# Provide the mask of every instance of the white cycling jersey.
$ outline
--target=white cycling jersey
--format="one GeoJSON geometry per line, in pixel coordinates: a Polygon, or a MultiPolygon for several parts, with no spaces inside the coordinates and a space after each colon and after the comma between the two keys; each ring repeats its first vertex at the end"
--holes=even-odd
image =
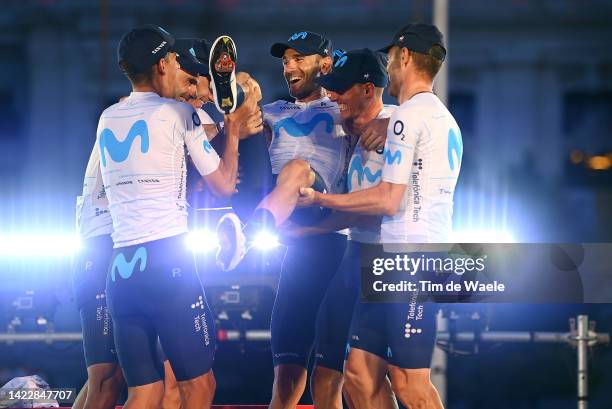
{"type": "MultiPolygon", "coordinates": [[[[365,149],[358,143],[354,149],[348,169],[347,180],[347,186],[348,192],[353,192],[369,188],[378,185],[382,179],[383,156],[383,151],[369,151],[365,149]]],[[[381,243],[380,225],[377,227],[360,227],[356,226],[349,229],[349,239],[363,243],[381,243]]],[[[385,105],[377,117],[377,119],[389,118],[397,107],[394,105],[385,105]]]]}
{"type": "Polygon", "coordinates": [[[108,202],[100,171],[100,162],[99,149],[95,145],[90,155],[84,179],[83,186],[82,195],[77,197],[76,208],[76,227],[77,233],[81,239],[86,240],[98,236],[113,233],[112,221],[108,206],[108,202]]]}
{"type": "Polygon", "coordinates": [[[452,228],[453,196],[461,165],[463,147],[460,129],[452,115],[434,93],[421,93],[414,96],[399,106],[391,117],[387,133],[387,139],[383,156],[382,181],[408,186],[402,199],[399,212],[394,217],[384,217],[381,228],[382,240],[386,243],[439,243],[448,242],[452,228]]]}
{"type": "Polygon", "coordinates": [[[347,162],[351,153],[351,146],[350,139],[342,129],[342,122],[337,104],[325,97],[307,103],[297,102],[289,102],[280,100],[263,107],[264,121],[273,134],[269,150],[272,169],[273,174],[278,174],[286,163],[293,159],[302,159],[308,162],[311,166],[322,178],[331,193],[344,193],[347,162]]]}
{"type": "Polygon", "coordinates": [[[115,248],[143,243],[180,234],[187,231],[187,205],[185,197],[186,179],[185,146],[198,170],[203,175],[208,175],[218,168],[220,159],[206,138],[199,116],[190,105],[162,97],[152,92],[132,92],[128,98],[108,108],[102,113],[97,130],[97,147],[99,151],[101,172],[113,222],[113,239],[115,248]]]}

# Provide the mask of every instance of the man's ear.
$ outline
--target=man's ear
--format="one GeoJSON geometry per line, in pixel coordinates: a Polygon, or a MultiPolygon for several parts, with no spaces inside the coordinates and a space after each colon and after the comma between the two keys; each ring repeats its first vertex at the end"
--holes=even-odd
{"type": "Polygon", "coordinates": [[[364,92],[364,95],[369,96],[373,96],[374,92],[374,85],[371,83],[366,83],[363,88],[364,92]]]}
{"type": "Polygon", "coordinates": [[[159,74],[162,74],[166,72],[167,68],[167,62],[165,58],[161,58],[157,63],[155,67],[155,68],[159,74]]]}
{"type": "Polygon", "coordinates": [[[404,47],[402,47],[401,50],[401,62],[402,66],[404,66],[408,65],[408,63],[411,57],[412,57],[411,52],[408,48],[404,47]]]}
{"type": "Polygon", "coordinates": [[[321,59],[320,64],[320,70],[322,75],[325,75],[331,72],[332,68],[333,61],[331,57],[327,56],[326,56],[321,59]]]}

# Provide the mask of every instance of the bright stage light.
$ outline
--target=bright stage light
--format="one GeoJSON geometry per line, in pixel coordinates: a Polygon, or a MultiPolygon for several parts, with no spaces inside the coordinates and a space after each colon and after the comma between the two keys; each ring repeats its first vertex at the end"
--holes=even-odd
{"type": "Polygon", "coordinates": [[[188,248],[194,252],[201,253],[207,253],[218,249],[219,245],[219,241],[217,237],[216,233],[210,230],[202,229],[204,230],[197,230],[191,231],[188,235],[186,239],[186,244],[188,248]]]}
{"type": "Polygon", "coordinates": [[[71,256],[79,251],[81,244],[79,237],[73,234],[4,234],[0,236],[0,257],[7,258],[61,257],[71,256]]]}
{"type": "Polygon", "coordinates": [[[452,242],[457,243],[515,243],[516,241],[512,234],[510,232],[502,230],[499,231],[495,230],[461,230],[457,231],[454,231],[452,235],[452,242]]]}
{"type": "Polygon", "coordinates": [[[271,250],[279,246],[280,244],[278,236],[274,234],[267,231],[260,231],[255,237],[253,241],[253,247],[263,251],[271,250]]]}

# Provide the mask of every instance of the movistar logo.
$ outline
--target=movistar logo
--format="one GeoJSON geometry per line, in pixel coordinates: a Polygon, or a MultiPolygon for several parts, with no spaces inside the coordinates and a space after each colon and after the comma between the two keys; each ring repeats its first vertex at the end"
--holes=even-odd
{"type": "Polygon", "coordinates": [[[392,165],[397,161],[397,164],[400,164],[402,159],[401,151],[398,150],[391,153],[390,149],[386,148],[385,149],[383,155],[384,156],[384,160],[387,164],[392,165]]]}
{"type": "Polygon", "coordinates": [[[128,158],[132,144],[137,136],[140,136],[141,146],[141,152],[144,153],[148,152],[149,146],[149,138],[147,125],[144,120],[137,120],[131,127],[125,140],[121,141],[118,140],[112,130],[106,128],[100,133],[99,140],[99,146],[102,165],[106,166],[107,163],[105,150],[106,150],[114,162],[123,162],[128,158]]]}
{"type": "Polygon", "coordinates": [[[448,159],[451,170],[455,170],[455,167],[459,167],[461,163],[463,147],[461,134],[458,128],[456,134],[455,129],[451,128],[448,134],[448,159]]]}
{"type": "Polygon", "coordinates": [[[213,149],[211,145],[208,140],[204,139],[203,143],[203,147],[206,153],[210,153],[213,149]]]}
{"type": "Polygon", "coordinates": [[[364,168],[361,156],[357,155],[352,159],[348,172],[348,177],[347,186],[349,192],[353,191],[352,180],[353,182],[353,173],[356,172],[357,174],[357,184],[360,188],[362,186],[364,177],[371,183],[374,183],[381,179],[382,174],[382,170],[380,169],[373,173],[370,168],[366,166],[364,168]]]}
{"type": "Polygon", "coordinates": [[[297,32],[299,33],[294,33],[289,39],[288,41],[293,41],[299,39],[297,38],[305,39],[307,39],[306,38],[308,34],[307,32],[297,32]]]}
{"type": "Polygon", "coordinates": [[[116,280],[116,273],[118,272],[119,276],[124,279],[129,279],[132,275],[137,262],[139,262],[139,269],[141,272],[145,270],[147,261],[147,252],[145,247],[139,247],[134,254],[131,260],[128,262],[125,257],[124,253],[119,253],[114,259],[111,271],[111,278],[114,283],[116,280]]]}
{"type": "Polygon", "coordinates": [[[348,58],[348,56],[346,55],[344,55],[338,59],[334,65],[334,67],[343,67],[345,64],[348,58]]]}
{"type": "Polygon", "coordinates": [[[274,136],[278,137],[281,129],[285,129],[286,133],[290,136],[295,137],[301,137],[309,135],[320,123],[324,123],[326,132],[331,133],[333,129],[334,121],[331,115],[326,113],[320,113],[313,116],[309,121],[302,123],[298,122],[292,117],[283,119],[277,122],[274,126],[274,136]]]}

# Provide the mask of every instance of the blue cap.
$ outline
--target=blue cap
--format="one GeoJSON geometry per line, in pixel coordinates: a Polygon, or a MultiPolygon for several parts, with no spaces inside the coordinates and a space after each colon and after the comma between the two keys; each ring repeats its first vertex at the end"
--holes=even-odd
{"type": "Polygon", "coordinates": [[[146,72],[161,59],[165,57],[168,52],[172,51],[175,41],[173,36],[165,30],[160,27],[152,25],[147,25],[135,28],[122,36],[117,49],[117,57],[119,63],[124,62],[128,63],[136,74],[146,72]]]}
{"type": "Polygon", "coordinates": [[[331,56],[333,51],[332,45],[331,41],[327,39],[320,34],[308,31],[302,31],[293,34],[286,42],[281,42],[273,44],[270,49],[271,55],[277,58],[282,58],[286,49],[293,49],[304,55],[313,55],[317,54],[323,56],[331,56]]]}
{"type": "Polygon", "coordinates": [[[440,61],[444,61],[446,54],[446,50],[443,44],[443,36],[436,26],[430,24],[420,23],[413,23],[405,26],[397,32],[394,36],[391,44],[379,50],[380,52],[388,53],[389,49],[394,46],[404,47],[410,50],[423,54],[427,54],[440,61]],[[440,46],[438,48],[433,46],[440,46]]]}
{"type": "Polygon", "coordinates": [[[330,91],[341,93],[345,92],[355,84],[359,83],[363,84],[367,83],[371,83],[376,87],[385,88],[388,82],[388,75],[386,69],[386,59],[383,54],[379,53],[367,48],[349,51],[338,59],[334,65],[332,72],[326,75],[316,78],[315,81],[324,88],[330,91]]]}
{"type": "MultiPolygon", "coordinates": [[[[177,39],[173,48],[177,55],[177,60],[184,71],[194,76],[202,75],[203,76],[209,74],[208,63],[208,56],[206,56],[206,61],[202,62],[199,58],[196,49],[200,52],[202,46],[199,39],[184,39],[177,39]]],[[[202,57],[201,52],[199,57],[202,57]]]]}

